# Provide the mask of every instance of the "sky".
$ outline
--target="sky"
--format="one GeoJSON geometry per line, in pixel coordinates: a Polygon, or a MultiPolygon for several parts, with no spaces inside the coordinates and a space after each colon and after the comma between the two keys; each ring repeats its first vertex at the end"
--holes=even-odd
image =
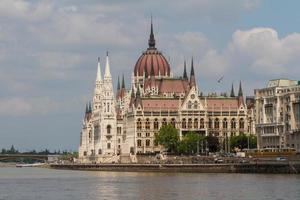
{"type": "Polygon", "coordinates": [[[154,31],[157,48],[170,60],[171,70],[176,77],[183,74],[183,60],[187,60],[189,70],[191,57],[193,57],[197,82],[200,91],[206,94],[210,92],[229,92],[233,82],[236,92],[241,79],[245,95],[251,96],[255,88],[265,87],[268,80],[278,78],[287,78],[299,80],[300,48],[300,1],[246,0],[154,0],[150,1],[96,0],[0,0],[0,148],[9,148],[12,144],[21,151],[36,149],[65,150],[77,150],[86,101],[91,99],[95,82],[98,56],[104,69],[106,51],[109,51],[113,80],[116,87],[117,77],[124,74],[127,88],[130,87],[131,74],[138,57],[147,47],[150,28],[150,16],[153,15],[154,31]],[[223,76],[223,80],[220,84],[216,81],[223,76]]]}

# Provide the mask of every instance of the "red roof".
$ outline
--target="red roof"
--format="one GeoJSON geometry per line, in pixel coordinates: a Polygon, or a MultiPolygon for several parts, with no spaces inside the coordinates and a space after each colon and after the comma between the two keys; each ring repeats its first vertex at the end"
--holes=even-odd
{"type": "Polygon", "coordinates": [[[142,99],[142,105],[145,111],[146,110],[175,110],[177,111],[179,109],[180,103],[178,99],[142,99]]]}
{"type": "Polygon", "coordinates": [[[216,111],[220,110],[224,111],[229,110],[237,110],[239,108],[238,103],[238,99],[236,98],[207,98],[207,107],[208,111],[216,111]]]}
{"type": "Polygon", "coordinates": [[[169,77],[170,73],[170,65],[162,54],[162,53],[158,51],[155,49],[149,49],[146,51],[141,55],[136,63],[134,70],[134,75],[137,76],[143,76],[146,69],[146,73],[149,75],[151,75],[151,68],[153,64],[154,75],[156,76],[160,75],[159,74],[164,76],[166,73],[169,77]]]}

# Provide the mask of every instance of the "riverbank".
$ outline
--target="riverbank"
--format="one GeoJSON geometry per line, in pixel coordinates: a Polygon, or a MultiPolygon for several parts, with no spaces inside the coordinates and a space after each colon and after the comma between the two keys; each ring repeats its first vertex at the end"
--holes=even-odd
{"type": "Polygon", "coordinates": [[[278,174],[298,174],[300,171],[300,163],[248,163],[244,164],[51,164],[47,166],[52,169],[71,170],[101,171],[111,171],[134,172],[171,172],[200,173],[255,173],[278,174]]]}

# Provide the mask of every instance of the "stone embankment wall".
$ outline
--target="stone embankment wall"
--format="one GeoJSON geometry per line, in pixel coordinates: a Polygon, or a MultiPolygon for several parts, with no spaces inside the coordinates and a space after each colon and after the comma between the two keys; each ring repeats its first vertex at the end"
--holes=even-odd
{"type": "Polygon", "coordinates": [[[203,173],[274,173],[293,174],[300,173],[300,163],[248,163],[246,164],[67,164],[69,165],[55,164],[49,165],[50,168],[57,169],[78,170],[101,171],[111,171],[134,172],[180,172],[203,173]]]}

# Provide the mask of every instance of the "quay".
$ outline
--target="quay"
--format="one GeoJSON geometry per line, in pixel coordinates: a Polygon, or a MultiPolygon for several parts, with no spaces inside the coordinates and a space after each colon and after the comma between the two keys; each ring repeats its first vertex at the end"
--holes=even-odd
{"type": "Polygon", "coordinates": [[[71,170],[101,171],[131,172],[159,172],[172,173],[176,172],[193,173],[255,173],[278,174],[298,174],[300,171],[300,163],[293,163],[289,162],[281,163],[277,163],[251,163],[217,164],[49,164],[48,167],[52,169],[71,170]]]}

